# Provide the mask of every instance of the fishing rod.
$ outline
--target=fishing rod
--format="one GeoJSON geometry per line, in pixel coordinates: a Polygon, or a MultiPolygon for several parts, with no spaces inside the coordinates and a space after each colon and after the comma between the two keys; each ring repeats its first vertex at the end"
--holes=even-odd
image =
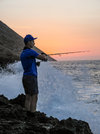
{"type": "MultiPolygon", "coordinates": [[[[78,53],[89,52],[89,50],[85,51],[74,51],[70,52],[58,53],[47,54],[43,52],[40,54],[46,55],[44,56],[56,55],[60,55],[58,56],[65,54],[78,53]]],[[[45,62],[43,61],[38,61],[41,62],[45,62]]]]}
{"type": "Polygon", "coordinates": [[[66,54],[77,53],[88,52],[90,51],[74,51],[70,52],[58,53],[46,54],[49,55],[61,55],[66,54]]]}
{"type": "Polygon", "coordinates": [[[58,55],[69,54],[74,53],[78,53],[89,52],[89,50],[85,51],[75,51],[69,52],[59,53],[55,53],[47,54],[43,52],[40,54],[44,54],[45,56],[58,55]]]}

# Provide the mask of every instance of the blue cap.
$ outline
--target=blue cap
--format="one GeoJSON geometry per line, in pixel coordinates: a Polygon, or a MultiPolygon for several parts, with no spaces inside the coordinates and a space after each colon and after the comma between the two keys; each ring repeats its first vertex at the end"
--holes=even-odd
{"type": "Polygon", "coordinates": [[[31,41],[36,39],[38,38],[35,38],[29,34],[27,35],[26,35],[24,39],[24,43],[28,43],[26,42],[31,41]]]}

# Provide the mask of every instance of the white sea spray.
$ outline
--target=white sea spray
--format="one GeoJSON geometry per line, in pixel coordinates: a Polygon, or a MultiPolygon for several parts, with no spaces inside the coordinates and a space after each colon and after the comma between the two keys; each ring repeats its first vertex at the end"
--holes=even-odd
{"type": "MultiPolygon", "coordinates": [[[[94,110],[96,106],[96,104],[99,109],[99,105],[94,103],[84,103],[86,102],[82,100],[78,100],[77,97],[78,96],[77,91],[79,91],[77,84],[76,86],[72,77],[72,76],[67,75],[52,66],[51,63],[45,62],[47,63],[41,63],[41,65],[38,69],[38,78],[39,92],[39,96],[37,108],[39,111],[44,112],[49,116],[53,116],[58,118],[61,119],[65,119],[69,117],[76,118],[74,119],[82,120],[88,122],[94,134],[99,134],[100,130],[99,126],[100,124],[100,114],[94,110]]],[[[24,93],[24,90],[22,84],[22,80],[23,70],[20,62],[19,62],[12,64],[8,65],[7,69],[6,70],[2,70],[0,74],[0,94],[3,94],[10,99],[15,97],[19,94],[24,93]]],[[[82,85],[81,87],[81,91],[80,92],[85,90],[87,93],[87,96],[89,92],[90,91],[87,92],[87,88],[86,87],[82,85]]]]}

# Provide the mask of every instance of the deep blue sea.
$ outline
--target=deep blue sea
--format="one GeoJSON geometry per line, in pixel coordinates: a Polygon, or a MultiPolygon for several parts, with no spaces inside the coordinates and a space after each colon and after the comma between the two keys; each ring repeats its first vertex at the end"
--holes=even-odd
{"type": "MultiPolygon", "coordinates": [[[[41,64],[39,68],[38,69],[38,77],[39,93],[37,109],[38,110],[47,114],[47,116],[52,116],[56,117],[60,119],[66,119],[69,117],[71,117],[76,119],[85,121],[89,123],[91,129],[94,134],[100,134],[100,61],[98,60],[92,60],[88,61],[82,60],[84,61],[67,61],[47,62],[41,62],[41,64]]],[[[6,69],[0,69],[0,94],[3,94],[10,99],[15,97],[19,94],[24,93],[24,90],[22,84],[22,76],[23,72],[22,67],[20,62],[17,62],[13,64],[9,64],[6,69]]]]}

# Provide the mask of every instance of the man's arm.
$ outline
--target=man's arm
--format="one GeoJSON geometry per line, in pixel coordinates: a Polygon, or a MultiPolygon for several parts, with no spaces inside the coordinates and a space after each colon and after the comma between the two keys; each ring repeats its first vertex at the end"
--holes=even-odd
{"type": "Polygon", "coordinates": [[[47,59],[46,55],[42,54],[40,54],[35,58],[42,60],[43,61],[47,61],[47,59]]]}

